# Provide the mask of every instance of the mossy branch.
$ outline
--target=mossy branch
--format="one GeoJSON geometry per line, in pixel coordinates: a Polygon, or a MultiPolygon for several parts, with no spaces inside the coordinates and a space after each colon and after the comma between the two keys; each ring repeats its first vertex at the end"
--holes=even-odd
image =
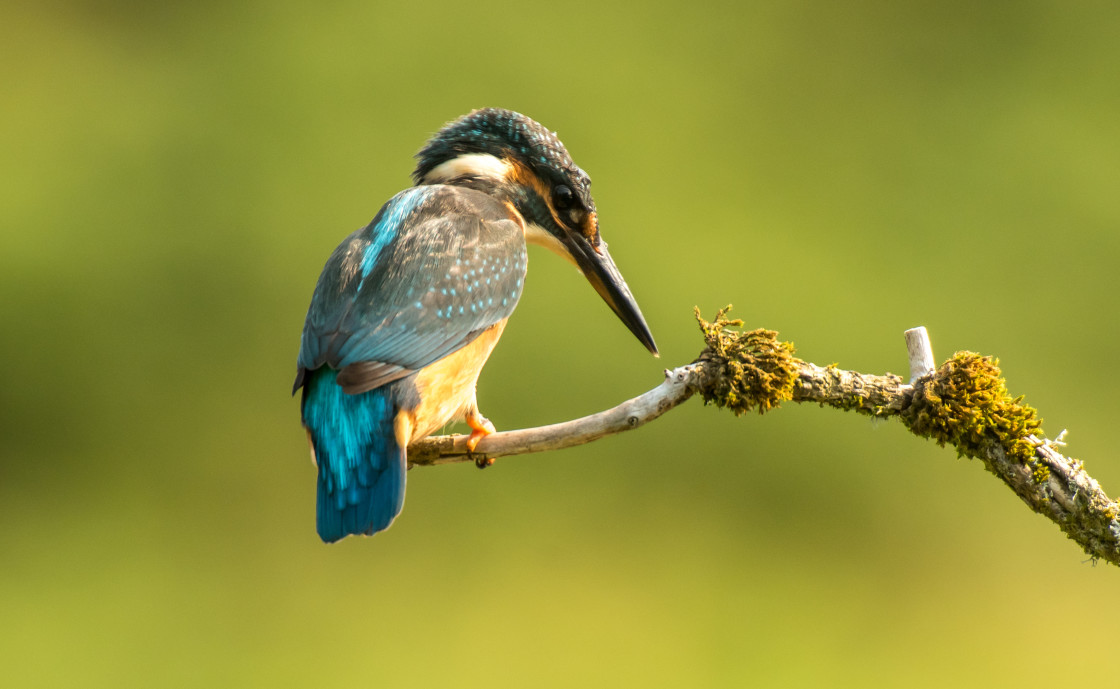
{"type": "MultiPolygon", "coordinates": [[[[1056,440],[1045,440],[1036,410],[1009,394],[996,359],[969,352],[959,352],[931,373],[927,363],[915,368],[911,385],[894,375],[868,375],[831,366],[823,367],[795,358],[793,344],[777,340],[777,332],[767,330],[739,331],[742,321],[727,319],[728,306],[709,323],[695,313],[707,347],[693,363],[665,372],[665,380],[651,391],[598,414],[555,425],[493,434],[483,439],[473,455],[466,450],[466,436],[445,436],[422,439],[408,448],[409,465],[431,465],[472,460],[484,467],[497,457],[572,447],[643,425],[697,394],[707,403],[727,408],[738,416],[752,410],[764,414],[786,401],[811,402],[874,417],[896,416],[914,434],[954,447],[959,455],[979,459],[989,471],[1007,484],[1030,508],[1052,520],[1091,556],[1120,566],[1120,508],[1084,470],[1081,462],[1060,453],[1062,433],[1056,440]]],[[[911,361],[932,361],[932,354],[911,352],[911,361]]]]}

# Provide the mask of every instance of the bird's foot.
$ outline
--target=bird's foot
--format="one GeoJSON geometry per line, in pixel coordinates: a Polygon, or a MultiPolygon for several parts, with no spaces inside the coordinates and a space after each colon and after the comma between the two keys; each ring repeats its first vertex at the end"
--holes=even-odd
{"type": "MultiPolygon", "coordinates": [[[[485,437],[495,432],[496,430],[493,424],[476,410],[473,410],[466,415],[466,421],[472,431],[467,441],[468,455],[472,456],[479,442],[485,437]]],[[[485,468],[493,464],[495,459],[483,455],[473,459],[479,468],[485,468]]]]}

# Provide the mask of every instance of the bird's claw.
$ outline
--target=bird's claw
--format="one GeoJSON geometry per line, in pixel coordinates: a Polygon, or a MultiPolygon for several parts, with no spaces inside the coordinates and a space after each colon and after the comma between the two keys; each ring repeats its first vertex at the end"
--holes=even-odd
{"type": "Polygon", "coordinates": [[[474,453],[480,441],[485,437],[495,432],[496,430],[493,424],[487,419],[477,412],[473,412],[467,415],[466,420],[472,431],[466,442],[469,457],[472,457],[479,468],[485,468],[492,465],[496,459],[483,455],[474,458],[474,453]]]}
{"type": "Polygon", "coordinates": [[[474,457],[474,461],[476,465],[479,469],[484,469],[494,464],[495,458],[484,455],[479,455],[474,457]]]}

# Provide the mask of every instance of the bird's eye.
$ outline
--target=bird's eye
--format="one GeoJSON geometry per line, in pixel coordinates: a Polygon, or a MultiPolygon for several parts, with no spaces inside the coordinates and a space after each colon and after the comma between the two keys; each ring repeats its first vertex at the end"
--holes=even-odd
{"type": "Polygon", "coordinates": [[[562,211],[571,208],[575,202],[575,198],[571,188],[565,185],[558,185],[553,191],[553,200],[557,209],[562,211]]]}

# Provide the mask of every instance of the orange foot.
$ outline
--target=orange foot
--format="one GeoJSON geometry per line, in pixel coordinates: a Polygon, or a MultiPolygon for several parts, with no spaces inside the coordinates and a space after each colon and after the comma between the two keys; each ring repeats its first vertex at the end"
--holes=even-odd
{"type": "MultiPolygon", "coordinates": [[[[479,413],[477,409],[469,411],[465,420],[472,430],[467,442],[468,452],[473,454],[479,442],[488,435],[494,433],[496,429],[493,424],[479,413]]],[[[490,458],[483,456],[474,459],[476,464],[480,468],[484,468],[494,463],[494,458],[490,458]]]]}

